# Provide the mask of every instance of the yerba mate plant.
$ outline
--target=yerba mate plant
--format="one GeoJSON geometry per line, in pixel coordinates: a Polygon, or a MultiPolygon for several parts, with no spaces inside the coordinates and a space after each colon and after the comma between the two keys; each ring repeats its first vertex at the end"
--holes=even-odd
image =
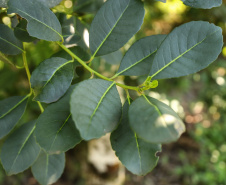
{"type": "MultiPolygon", "coordinates": [[[[56,182],[63,172],[65,163],[65,152],[74,147],[83,140],[89,140],[102,137],[107,133],[111,133],[111,144],[122,164],[131,172],[138,175],[145,175],[155,167],[158,161],[157,152],[161,151],[161,144],[176,141],[185,130],[184,123],[172,108],[158,100],[146,95],[145,91],[158,86],[157,80],[184,76],[195,73],[205,68],[217,58],[221,51],[223,44],[222,29],[206,21],[193,21],[179,26],[167,35],[153,35],[140,39],[133,44],[124,55],[117,72],[113,77],[109,78],[93,69],[92,64],[97,56],[105,56],[108,61],[108,54],[116,52],[128,42],[140,29],[145,15],[144,2],[140,0],[98,0],[94,1],[82,0],[70,1],[75,9],[67,15],[50,10],[62,0],[0,0],[1,13],[7,14],[17,22],[15,26],[0,24],[0,43],[1,59],[7,61],[8,55],[22,55],[24,66],[30,86],[30,92],[22,96],[15,96],[0,101],[0,138],[4,140],[0,156],[1,162],[7,174],[12,175],[22,172],[30,167],[35,178],[44,185],[56,182]],[[62,50],[40,63],[37,68],[30,72],[27,60],[25,42],[37,43],[42,40],[56,43],[62,50]],[[83,35],[79,34],[79,29],[76,23],[80,11],[94,7],[100,7],[91,24],[89,31],[89,49],[84,46],[83,35]],[[14,129],[26,110],[27,101],[32,101],[40,106],[41,113],[37,119],[24,124],[18,128],[14,129]],[[146,76],[146,80],[138,86],[130,86],[120,83],[115,80],[119,75],[130,76],[146,76]],[[78,65],[91,72],[91,78],[72,84],[75,74],[75,69],[78,65]],[[123,107],[116,86],[123,88],[127,97],[123,107]],[[136,91],[139,97],[133,101],[130,96],[131,90],[136,91]]],[[[182,0],[184,4],[196,8],[202,8],[207,9],[221,5],[222,0],[182,0]]]]}

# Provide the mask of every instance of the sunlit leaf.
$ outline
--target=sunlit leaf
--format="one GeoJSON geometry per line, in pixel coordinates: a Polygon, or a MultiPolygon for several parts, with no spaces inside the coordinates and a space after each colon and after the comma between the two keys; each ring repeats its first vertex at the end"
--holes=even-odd
{"type": "Polygon", "coordinates": [[[157,52],[155,56],[149,76],[152,76],[153,79],[160,79],[177,77],[184,76],[197,72],[207,67],[211,63],[216,60],[221,51],[223,43],[222,29],[219,27],[204,21],[194,21],[182,25],[174,29],[166,38],[162,43],[157,52]]]}
{"type": "Polygon", "coordinates": [[[132,128],[137,134],[141,138],[149,142],[154,143],[167,143],[172,142],[177,140],[185,130],[185,126],[180,118],[170,107],[163,103],[151,97],[141,96],[134,101],[131,105],[129,109],[129,121],[132,128]]]}
{"type": "Polygon", "coordinates": [[[21,96],[14,96],[16,97],[11,97],[0,101],[0,138],[4,137],[6,135],[10,132],[20,119],[24,113],[25,109],[26,109],[27,99],[29,97],[21,96]]]}
{"type": "Polygon", "coordinates": [[[144,8],[143,3],[139,0],[107,0],[97,13],[91,25],[89,41],[92,54],[98,56],[107,54],[115,51],[121,48],[140,28],[143,22],[144,14],[144,8]]]}
{"type": "Polygon", "coordinates": [[[34,90],[34,94],[35,94],[34,100],[42,102],[49,103],[57,101],[61,96],[63,96],[71,84],[73,78],[74,72],[72,60],[69,61],[65,59],[56,57],[53,57],[42,62],[33,72],[31,76],[31,86],[34,90]]]}
{"type": "Polygon", "coordinates": [[[88,140],[95,138],[98,138],[113,130],[117,125],[120,119],[121,115],[121,101],[114,82],[111,82],[99,79],[93,79],[87,80],[82,82],[77,85],[72,93],[70,102],[71,110],[72,117],[83,139],[88,140]]]}
{"type": "Polygon", "coordinates": [[[3,145],[1,153],[1,160],[2,164],[8,175],[16,174],[21,172],[25,170],[31,166],[35,161],[38,156],[40,151],[40,147],[36,144],[33,134],[33,133],[35,129],[35,121],[34,121],[27,123],[22,126],[18,129],[13,132],[6,140],[3,145]]]}
{"type": "Polygon", "coordinates": [[[128,115],[129,105],[127,100],[123,107],[123,114],[122,119],[119,125],[116,130],[112,132],[111,137],[111,141],[112,147],[115,151],[117,156],[122,163],[128,170],[137,175],[145,175],[149,172],[156,166],[158,161],[158,157],[156,155],[157,151],[161,151],[161,145],[159,144],[152,144],[145,141],[137,137],[136,133],[132,131],[129,124],[128,115]]]}

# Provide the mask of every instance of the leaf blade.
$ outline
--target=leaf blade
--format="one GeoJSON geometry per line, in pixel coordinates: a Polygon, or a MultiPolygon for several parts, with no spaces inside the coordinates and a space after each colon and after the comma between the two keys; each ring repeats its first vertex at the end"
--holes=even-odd
{"type": "Polygon", "coordinates": [[[190,6],[194,8],[210,9],[211,8],[220,6],[222,4],[222,0],[213,0],[215,1],[209,0],[198,0],[200,1],[192,0],[182,0],[185,5],[190,6]]]}

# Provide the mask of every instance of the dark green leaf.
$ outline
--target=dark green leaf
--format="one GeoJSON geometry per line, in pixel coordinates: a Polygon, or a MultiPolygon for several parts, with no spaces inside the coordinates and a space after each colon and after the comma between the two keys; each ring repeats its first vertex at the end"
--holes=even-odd
{"type": "Polygon", "coordinates": [[[63,96],[71,84],[73,77],[74,73],[73,64],[73,60],[69,61],[65,59],[56,57],[45,60],[35,69],[31,76],[31,86],[34,90],[35,95],[34,100],[42,102],[49,103],[57,101],[61,96],[63,96]]]}
{"type": "Polygon", "coordinates": [[[14,96],[16,97],[11,97],[0,101],[0,138],[1,138],[8,134],[13,128],[23,115],[26,108],[27,100],[28,97],[23,96],[14,96]]]}
{"type": "Polygon", "coordinates": [[[8,137],[3,145],[1,153],[1,159],[3,166],[6,171],[8,175],[16,174],[21,172],[25,170],[31,166],[35,161],[40,151],[40,147],[36,144],[33,134],[33,132],[35,129],[35,121],[34,121],[27,123],[22,126],[14,132],[8,137]]]}
{"type": "Polygon", "coordinates": [[[121,101],[114,82],[111,82],[99,79],[93,79],[87,80],[82,82],[77,85],[72,93],[70,103],[71,107],[71,111],[72,117],[83,139],[88,140],[95,138],[98,138],[113,130],[117,125],[120,119],[121,115],[121,101]]]}
{"type": "Polygon", "coordinates": [[[58,41],[62,39],[61,30],[61,26],[57,18],[51,10],[40,2],[36,0],[28,0],[30,1],[24,0],[9,0],[8,7],[9,5],[8,13],[16,13],[27,20],[28,22],[27,30],[30,36],[49,41],[58,41]]]}
{"type": "Polygon", "coordinates": [[[222,0],[182,0],[184,4],[192,7],[197,8],[209,9],[213,7],[217,7],[221,5],[222,4],[222,0]]]}
{"type": "Polygon", "coordinates": [[[144,75],[148,75],[150,71],[156,52],[158,48],[164,39],[165,39],[166,35],[155,35],[153,36],[146,37],[142,39],[141,39],[131,46],[131,47],[125,55],[122,61],[119,69],[116,75],[139,76],[144,75]]]}
{"type": "Polygon", "coordinates": [[[104,2],[103,0],[77,0],[77,2],[76,2],[74,7],[74,11],[80,13],[96,13],[97,10],[101,7],[104,2]]]}
{"type": "Polygon", "coordinates": [[[8,0],[0,0],[0,7],[7,8],[7,4],[8,0]]]}
{"type": "Polygon", "coordinates": [[[123,116],[121,121],[118,127],[115,131],[112,132],[111,137],[111,141],[112,147],[116,152],[116,154],[122,163],[128,170],[137,175],[144,175],[151,171],[157,164],[158,160],[156,153],[161,150],[161,145],[157,144],[153,144],[146,142],[143,140],[137,137],[136,133],[132,131],[129,124],[128,115],[129,105],[127,100],[123,107],[123,116]]]}
{"type": "Polygon", "coordinates": [[[157,0],[155,1],[159,1],[165,3],[166,3],[166,0],[157,0]]]}
{"type": "Polygon", "coordinates": [[[178,77],[187,75],[198,72],[202,69],[206,68],[209,64],[216,60],[221,51],[223,45],[223,41],[222,30],[221,28],[207,22],[199,21],[194,21],[182,25],[174,29],[166,38],[162,43],[157,52],[154,59],[151,71],[149,75],[154,79],[160,79],[178,77]]]}
{"type": "Polygon", "coordinates": [[[64,152],[72,148],[81,141],[81,138],[77,129],[76,128],[74,123],[71,117],[70,108],[69,104],[70,96],[74,86],[72,86],[65,95],[65,96],[55,103],[52,104],[48,106],[38,119],[35,132],[36,140],[39,144],[45,151],[49,153],[64,152]]]}
{"type": "Polygon", "coordinates": [[[101,8],[97,13],[91,25],[90,32],[90,37],[89,39],[91,52],[95,56],[105,55],[109,53],[113,52],[121,48],[140,28],[142,24],[144,16],[144,8],[143,3],[139,0],[108,0],[101,8]]]}
{"type": "Polygon", "coordinates": [[[54,7],[59,4],[62,0],[38,0],[41,2],[45,5],[50,8],[54,7]]]}
{"type": "Polygon", "coordinates": [[[23,52],[23,47],[22,42],[17,39],[14,35],[13,31],[10,28],[3,24],[0,24],[0,51],[5,54],[11,55],[15,55],[19,54],[23,52]]]}
{"type": "Polygon", "coordinates": [[[163,103],[155,99],[150,97],[142,96],[135,100],[131,105],[129,109],[129,118],[130,124],[132,128],[137,134],[141,138],[149,142],[154,143],[167,143],[172,142],[177,140],[185,130],[185,127],[182,121],[176,113],[170,107],[163,103]]]}
{"type": "Polygon", "coordinates": [[[102,60],[103,58],[105,62],[112,65],[119,65],[121,61],[123,56],[121,51],[119,49],[118,51],[111,53],[107,55],[101,56],[102,60]]]}
{"type": "Polygon", "coordinates": [[[41,152],[38,158],[32,167],[32,173],[35,178],[36,179],[37,179],[40,184],[45,185],[51,184],[57,181],[62,174],[65,166],[65,155],[66,154],[62,153],[58,155],[50,155],[43,152],[41,152]]]}
{"type": "Polygon", "coordinates": [[[24,20],[21,20],[19,24],[15,27],[14,32],[14,34],[17,38],[18,39],[23,42],[31,42],[35,40],[35,38],[30,36],[26,29],[27,27],[27,21],[23,19],[24,20]]]}

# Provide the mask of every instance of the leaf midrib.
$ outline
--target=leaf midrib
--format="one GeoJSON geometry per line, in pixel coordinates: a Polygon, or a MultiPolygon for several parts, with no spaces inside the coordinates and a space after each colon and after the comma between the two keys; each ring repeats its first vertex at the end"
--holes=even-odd
{"type": "Polygon", "coordinates": [[[134,135],[135,139],[138,152],[139,160],[140,173],[142,173],[142,169],[141,158],[140,150],[137,136],[135,132],[134,131],[134,135]]]}
{"type": "Polygon", "coordinates": [[[105,38],[96,50],[94,54],[93,55],[94,58],[95,56],[104,43],[113,31],[118,23],[125,12],[128,8],[130,3],[130,0],[128,4],[129,5],[127,5],[122,13],[112,28],[105,38]]]}
{"type": "Polygon", "coordinates": [[[24,50],[12,43],[8,41],[1,37],[0,38],[0,39],[9,44],[13,46],[14,47],[15,47],[21,51],[24,52],[24,50]]]}
{"type": "Polygon", "coordinates": [[[177,60],[178,59],[180,58],[188,52],[194,48],[198,45],[200,44],[209,37],[215,33],[219,31],[220,30],[217,30],[212,33],[208,35],[202,40],[193,46],[191,47],[187,50],[181,54],[173,60],[168,63],[155,73],[150,77],[152,78],[162,71],[177,60]]]}

